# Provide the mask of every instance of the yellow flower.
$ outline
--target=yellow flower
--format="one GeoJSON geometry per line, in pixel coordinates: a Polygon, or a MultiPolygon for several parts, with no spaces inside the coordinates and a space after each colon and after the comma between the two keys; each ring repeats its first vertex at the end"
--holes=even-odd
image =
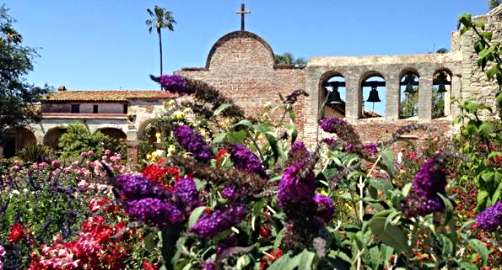
{"type": "Polygon", "coordinates": [[[161,138],[161,133],[159,132],[158,131],[155,135],[156,138],[159,139],[161,138]]]}
{"type": "Polygon", "coordinates": [[[321,192],[320,193],[325,196],[329,195],[328,194],[326,190],[325,189],[321,189],[321,192]]]}
{"type": "Polygon", "coordinates": [[[168,148],[168,154],[171,155],[175,153],[176,151],[175,150],[175,146],[174,145],[170,145],[168,148]]]}
{"type": "Polygon", "coordinates": [[[152,158],[153,157],[149,154],[147,154],[146,157],[147,160],[151,160],[152,158]]]}
{"type": "Polygon", "coordinates": [[[207,134],[205,129],[200,129],[200,135],[204,137],[206,137],[207,134]]]}
{"type": "Polygon", "coordinates": [[[184,117],[184,116],[183,112],[179,111],[177,111],[174,113],[174,117],[179,120],[183,119],[184,117]]]}
{"type": "Polygon", "coordinates": [[[157,151],[155,151],[151,153],[152,157],[153,158],[157,158],[159,154],[157,151]]]}
{"type": "Polygon", "coordinates": [[[269,110],[271,107],[271,103],[270,102],[266,102],[263,106],[264,109],[269,110]]]}
{"type": "Polygon", "coordinates": [[[262,134],[261,133],[258,137],[258,140],[265,140],[266,137],[262,134]]]}
{"type": "Polygon", "coordinates": [[[350,210],[352,210],[353,209],[351,205],[347,203],[345,203],[345,207],[346,207],[350,210]]]}

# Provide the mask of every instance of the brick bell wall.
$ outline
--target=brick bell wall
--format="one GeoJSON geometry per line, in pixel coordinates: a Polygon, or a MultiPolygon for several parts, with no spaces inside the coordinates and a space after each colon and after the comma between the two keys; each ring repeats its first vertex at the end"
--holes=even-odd
{"type": "MultiPolygon", "coordinates": [[[[244,31],[236,31],[221,37],[214,45],[207,58],[206,66],[202,68],[185,68],[174,73],[189,78],[203,81],[219,90],[226,96],[231,98],[240,106],[244,108],[248,116],[263,115],[263,105],[267,102],[277,105],[280,101],[279,93],[285,96],[298,89],[305,89],[305,72],[304,68],[291,65],[275,65],[274,54],[269,44],[256,34],[244,31]]],[[[303,131],[304,119],[302,107],[302,97],[294,107],[296,115],[296,124],[299,131],[303,131]]]]}
{"type": "MultiPolygon", "coordinates": [[[[219,39],[214,45],[207,58],[206,66],[202,68],[185,68],[174,73],[189,78],[203,81],[219,90],[227,96],[232,98],[236,103],[244,108],[248,116],[263,115],[263,105],[267,102],[276,103],[280,102],[278,92],[285,96],[297,89],[306,89],[306,69],[293,66],[274,65],[274,55],[270,46],[261,38],[254,33],[237,31],[228,34],[219,39]]],[[[361,120],[351,121],[356,128],[363,142],[375,142],[389,139],[393,133],[401,127],[418,122],[411,120],[401,120],[389,122],[384,122],[361,120]]],[[[411,141],[418,143],[430,135],[444,135],[452,129],[451,120],[434,120],[426,124],[434,127],[438,130],[431,133],[422,131],[412,132],[409,137],[411,141]]],[[[296,114],[296,125],[301,137],[311,143],[316,139],[303,137],[305,121],[304,113],[310,111],[305,109],[304,96],[293,106],[296,114]]],[[[316,115],[306,116],[316,119],[316,115]]],[[[321,137],[325,137],[329,134],[321,134],[321,137]]]]}

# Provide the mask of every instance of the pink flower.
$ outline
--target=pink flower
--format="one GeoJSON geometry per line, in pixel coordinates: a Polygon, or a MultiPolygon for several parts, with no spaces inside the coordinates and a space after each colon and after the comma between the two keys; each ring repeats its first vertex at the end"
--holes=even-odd
{"type": "Polygon", "coordinates": [[[105,156],[106,155],[108,155],[112,154],[112,151],[108,149],[104,151],[105,156]]]}
{"type": "Polygon", "coordinates": [[[59,167],[60,166],[60,162],[57,160],[53,160],[51,163],[51,165],[55,167],[59,167]]]}
{"type": "Polygon", "coordinates": [[[82,158],[86,158],[88,155],[88,153],[86,152],[82,152],[81,155],[82,158]]]}
{"type": "Polygon", "coordinates": [[[38,169],[38,164],[37,163],[33,163],[32,168],[34,169],[38,169]]]}
{"type": "Polygon", "coordinates": [[[50,165],[45,162],[41,162],[40,164],[39,162],[39,167],[44,168],[49,166],[50,165]]]}
{"type": "Polygon", "coordinates": [[[94,154],[95,153],[91,150],[87,152],[88,157],[89,156],[93,156],[94,154]]]}

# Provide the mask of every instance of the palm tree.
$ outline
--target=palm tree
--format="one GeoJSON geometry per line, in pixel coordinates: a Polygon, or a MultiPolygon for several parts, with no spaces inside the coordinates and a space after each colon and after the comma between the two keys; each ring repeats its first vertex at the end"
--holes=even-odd
{"type": "Polygon", "coordinates": [[[160,75],[164,74],[163,73],[162,49],[162,37],[161,32],[162,28],[166,28],[170,30],[170,31],[174,31],[173,24],[176,24],[176,22],[171,11],[167,11],[167,10],[156,5],[153,12],[151,9],[146,9],[151,18],[146,20],[146,24],[149,28],[149,33],[152,33],[154,26],[159,38],[160,60],[160,75]]]}

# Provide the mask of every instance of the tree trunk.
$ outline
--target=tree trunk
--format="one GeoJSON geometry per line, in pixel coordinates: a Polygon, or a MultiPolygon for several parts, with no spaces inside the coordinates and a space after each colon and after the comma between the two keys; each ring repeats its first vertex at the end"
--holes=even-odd
{"type": "Polygon", "coordinates": [[[159,40],[160,57],[160,74],[162,77],[163,73],[163,60],[162,53],[163,55],[162,50],[162,42],[161,31],[160,29],[156,32],[158,32],[159,40]]]}

